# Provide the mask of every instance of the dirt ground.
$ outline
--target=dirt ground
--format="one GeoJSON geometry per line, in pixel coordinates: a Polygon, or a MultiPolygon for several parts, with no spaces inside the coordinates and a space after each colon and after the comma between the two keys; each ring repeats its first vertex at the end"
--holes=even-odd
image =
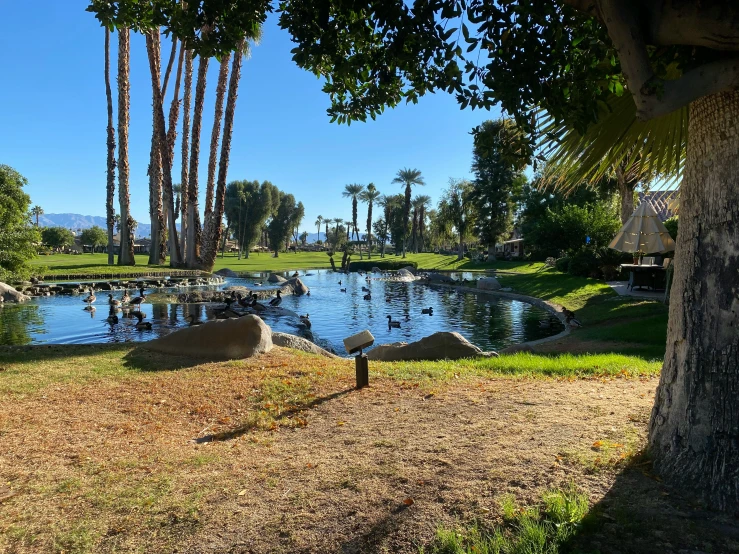
{"type": "Polygon", "coordinates": [[[414,552],[432,539],[437,528],[471,521],[496,522],[502,495],[511,494],[523,505],[535,503],[546,488],[575,486],[588,493],[599,523],[577,540],[577,550],[588,552],[739,552],[736,521],[712,516],[678,499],[649,474],[648,464],[634,455],[642,448],[657,379],[625,380],[461,379],[438,385],[374,377],[368,390],[352,391],[353,369],[346,361],[322,360],[309,370],[296,370],[293,357],[280,348],[256,361],[204,365],[192,369],[48,387],[37,394],[0,397],[0,550],[7,552],[66,552],[313,553],[414,552]],[[239,426],[265,389],[283,385],[285,399],[295,390],[310,400],[307,410],[285,404],[287,417],[247,430],[239,426]]]}

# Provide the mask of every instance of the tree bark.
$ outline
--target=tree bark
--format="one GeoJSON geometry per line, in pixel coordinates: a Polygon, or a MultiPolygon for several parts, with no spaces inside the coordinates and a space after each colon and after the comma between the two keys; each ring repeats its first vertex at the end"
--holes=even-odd
{"type": "Polygon", "coordinates": [[[666,355],[650,423],[649,444],[656,470],[665,480],[697,495],[713,508],[735,512],[739,510],[739,151],[739,92],[728,92],[698,99],[690,105],[689,134],[685,173],[681,189],[680,231],[677,238],[674,277],[671,293],[666,355]]]}
{"type": "Polygon", "coordinates": [[[371,259],[372,245],[372,219],[373,203],[371,199],[368,203],[367,231],[367,247],[368,259],[371,259]]]}
{"type": "MultiPolygon", "coordinates": [[[[173,95],[168,116],[168,125],[166,135],[166,143],[169,154],[170,165],[173,163],[175,146],[177,134],[177,124],[179,117],[179,108],[180,102],[179,97],[184,55],[184,44],[181,44],[175,79],[173,95]]],[[[182,191],[181,191],[174,204],[173,218],[169,217],[168,209],[167,203],[164,207],[166,216],[165,223],[167,220],[176,227],[171,227],[166,235],[169,245],[167,249],[170,253],[179,247],[180,263],[183,250],[178,242],[176,224],[181,207],[182,191]]],[[[165,77],[165,81],[162,91],[162,102],[165,97],[167,79],[165,77]]],[[[172,167],[169,168],[169,175],[170,183],[172,180],[172,167]]],[[[159,256],[166,253],[163,249],[159,256]]],[[[170,60],[170,67],[172,62],[172,57],[170,60]]],[[[164,263],[164,258],[160,261],[164,263]]]]}
{"type": "Polygon", "coordinates": [[[638,183],[634,178],[629,178],[620,166],[616,166],[616,174],[620,200],[620,212],[622,224],[625,224],[634,212],[634,191],[638,183]]]}
{"type": "Polygon", "coordinates": [[[118,260],[118,265],[135,265],[134,248],[134,236],[130,211],[129,178],[128,139],[128,132],[130,101],[130,32],[128,28],[123,27],[118,30],[119,43],[118,48],[118,137],[119,154],[118,158],[119,180],[119,198],[121,222],[119,231],[120,237],[120,250],[118,260]]]}
{"type": "MultiPolygon", "coordinates": [[[[116,166],[115,153],[115,132],[113,120],[113,115],[112,94],[110,80],[110,31],[106,26],[105,33],[105,82],[108,120],[107,127],[107,166],[106,201],[107,246],[108,260],[108,265],[114,265],[115,261],[113,244],[115,213],[114,207],[115,185],[115,170],[116,166]]],[[[38,214],[36,214],[36,225],[38,228],[38,214]]]]}
{"type": "Polygon", "coordinates": [[[230,53],[226,53],[222,58],[220,64],[219,75],[217,83],[214,118],[211,137],[207,179],[205,205],[204,214],[206,227],[208,218],[213,208],[213,201],[218,155],[218,150],[221,127],[221,122],[223,118],[223,104],[226,91],[228,75],[228,66],[230,59],[230,53]]]}
{"type": "Polygon", "coordinates": [[[179,249],[174,212],[174,199],[172,179],[172,166],[165,128],[163,101],[159,84],[160,74],[159,76],[160,65],[157,61],[157,54],[160,49],[159,43],[160,39],[158,29],[147,34],[147,45],[150,41],[152,45],[150,52],[149,60],[154,100],[154,111],[156,116],[155,127],[157,148],[159,152],[163,177],[163,200],[167,208],[169,223],[170,266],[177,267],[181,264],[181,255],[179,249]]]}
{"type": "Polygon", "coordinates": [[[201,227],[199,212],[198,193],[198,169],[202,120],[206,83],[207,70],[209,59],[200,56],[193,115],[188,192],[187,213],[187,250],[185,260],[187,267],[193,269],[198,268],[200,261],[200,249],[201,227]]]}
{"type": "Polygon", "coordinates": [[[185,255],[186,249],[188,203],[189,167],[188,169],[189,155],[190,127],[190,114],[192,83],[193,69],[193,53],[189,50],[185,50],[185,72],[183,102],[183,123],[181,147],[181,201],[180,208],[181,212],[180,245],[181,252],[185,255]]]}
{"type": "Polygon", "coordinates": [[[162,209],[162,161],[160,151],[158,121],[158,103],[161,97],[160,85],[161,77],[161,56],[159,36],[159,29],[146,34],[146,47],[151,69],[152,101],[152,135],[150,147],[150,159],[147,174],[149,178],[149,206],[151,230],[151,244],[148,263],[152,265],[158,265],[162,261],[160,256],[163,246],[164,215],[162,209]],[[151,38],[156,33],[157,41],[151,38]]]}
{"type": "Polygon", "coordinates": [[[489,244],[488,247],[488,261],[495,261],[496,259],[496,253],[495,244],[489,244]]]}
{"type": "Polygon", "coordinates": [[[221,151],[218,168],[218,175],[217,188],[215,192],[215,202],[213,210],[205,216],[205,232],[202,265],[206,271],[211,271],[214,265],[222,234],[222,224],[225,208],[225,198],[227,174],[230,157],[230,153],[236,102],[238,95],[238,87],[240,79],[244,45],[243,41],[238,45],[234,54],[230,80],[228,90],[228,97],[225,116],[221,151]]]}

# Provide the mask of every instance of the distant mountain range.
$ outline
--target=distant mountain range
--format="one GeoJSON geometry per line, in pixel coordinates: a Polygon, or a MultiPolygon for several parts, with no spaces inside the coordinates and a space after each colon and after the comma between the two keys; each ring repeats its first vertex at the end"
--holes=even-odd
{"type": "MultiPolygon", "coordinates": [[[[55,226],[64,227],[73,231],[86,229],[97,225],[104,229],[107,227],[106,217],[84,215],[69,213],[57,214],[50,213],[39,216],[39,225],[43,227],[55,226]]],[[[135,234],[137,238],[149,237],[151,233],[151,225],[147,223],[143,223],[139,222],[135,234]]]]}
{"type": "MultiPolygon", "coordinates": [[[[59,214],[50,213],[39,216],[39,225],[42,227],[48,227],[55,226],[64,227],[74,231],[87,229],[96,225],[104,229],[107,227],[106,217],[67,213],[59,214]]],[[[150,237],[151,231],[151,224],[139,222],[135,234],[137,238],[143,238],[150,237]]],[[[318,238],[317,233],[309,233],[308,238],[308,243],[316,242],[318,238]]],[[[322,231],[320,235],[321,240],[325,240],[325,233],[322,231]]]]}

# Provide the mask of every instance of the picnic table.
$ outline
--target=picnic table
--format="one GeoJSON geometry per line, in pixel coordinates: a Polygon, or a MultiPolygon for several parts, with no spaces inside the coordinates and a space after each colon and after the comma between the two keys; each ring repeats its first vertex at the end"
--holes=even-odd
{"type": "Polygon", "coordinates": [[[637,288],[640,290],[645,286],[653,290],[664,289],[665,283],[665,266],[657,264],[621,264],[621,269],[630,271],[630,275],[627,287],[632,289],[637,288]]]}

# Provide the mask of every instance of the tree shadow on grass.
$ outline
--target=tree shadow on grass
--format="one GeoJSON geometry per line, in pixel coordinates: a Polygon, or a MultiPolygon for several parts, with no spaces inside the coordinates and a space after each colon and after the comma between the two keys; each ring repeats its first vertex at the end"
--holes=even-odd
{"type": "Polygon", "coordinates": [[[739,520],[735,517],[706,510],[699,502],[683,495],[680,490],[666,487],[651,471],[651,463],[643,457],[638,458],[618,474],[613,485],[602,499],[590,509],[578,531],[561,547],[560,552],[604,554],[620,553],[651,554],[658,552],[735,552],[739,546],[739,520]]]}
{"type": "Polygon", "coordinates": [[[147,372],[154,371],[168,371],[184,369],[195,367],[203,364],[219,362],[223,360],[212,360],[202,359],[190,356],[179,356],[161,353],[146,349],[145,346],[137,346],[129,351],[123,358],[123,363],[124,367],[137,371],[147,372]]]}

